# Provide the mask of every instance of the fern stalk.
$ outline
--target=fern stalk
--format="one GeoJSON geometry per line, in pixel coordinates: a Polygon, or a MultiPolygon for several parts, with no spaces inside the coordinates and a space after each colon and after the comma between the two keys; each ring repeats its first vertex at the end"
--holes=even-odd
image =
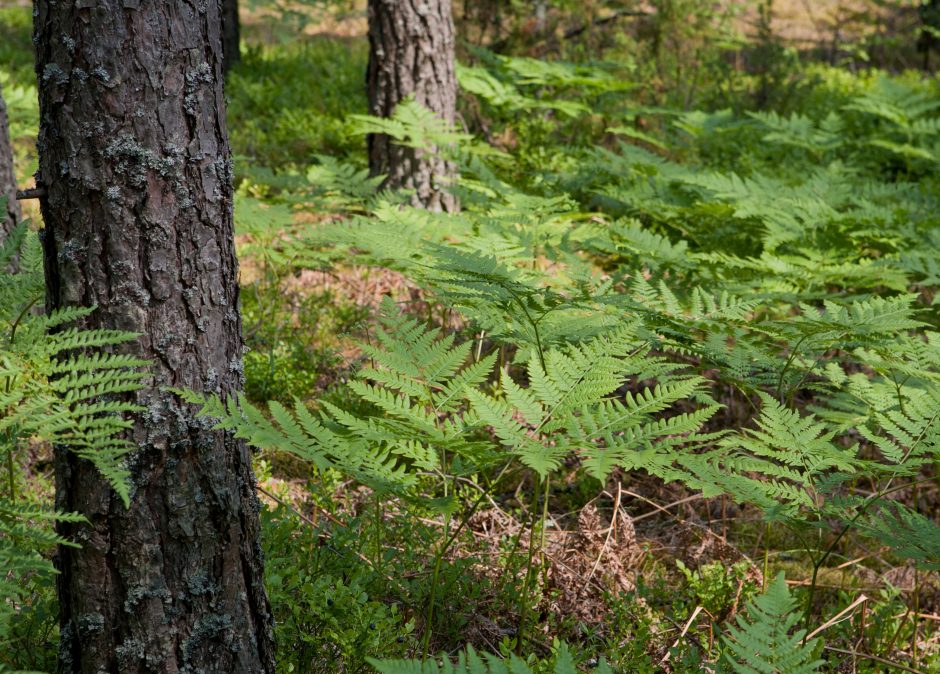
{"type": "Polygon", "coordinates": [[[7,441],[8,445],[7,458],[8,485],[9,487],[10,501],[15,504],[16,500],[15,483],[15,474],[14,469],[13,454],[15,446],[15,431],[11,431],[7,433],[7,441]]]}
{"type": "Polygon", "coordinates": [[[520,615],[516,638],[516,654],[522,656],[522,649],[530,606],[528,599],[531,586],[534,576],[534,563],[536,544],[536,525],[540,523],[539,536],[539,552],[544,552],[545,523],[547,519],[547,507],[550,481],[547,475],[543,480],[544,484],[544,497],[541,511],[537,521],[539,489],[533,489],[532,518],[527,556],[526,573],[523,589],[521,594],[519,607],[520,615]]]}
{"type": "Polygon", "coordinates": [[[426,658],[429,654],[430,642],[433,630],[433,624],[437,590],[441,566],[443,557],[446,551],[446,547],[452,539],[449,535],[452,516],[448,512],[445,516],[445,523],[443,535],[443,542],[439,544],[436,551],[427,611],[425,631],[423,642],[422,651],[426,658]]]}
{"type": "MultiPolygon", "coordinates": [[[[815,596],[818,571],[834,551],[836,546],[847,533],[852,529],[863,514],[875,503],[894,492],[909,488],[915,488],[923,483],[933,481],[934,477],[927,477],[919,480],[892,488],[887,488],[871,496],[866,502],[862,504],[853,516],[842,528],[818,560],[810,554],[813,561],[813,571],[809,588],[807,602],[804,614],[804,623],[808,628],[815,596]]],[[[804,549],[810,551],[808,547],[804,545],[804,549]]],[[[889,487],[891,479],[888,483],[889,487]]]]}

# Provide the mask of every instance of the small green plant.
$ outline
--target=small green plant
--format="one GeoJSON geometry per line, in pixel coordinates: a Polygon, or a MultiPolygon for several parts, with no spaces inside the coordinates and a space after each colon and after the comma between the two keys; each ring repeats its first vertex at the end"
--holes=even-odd
{"type": "Polygon", "coordinates": [[[791,631],[800,618],[796,601],[790,594],[782,572],[769,585],[765,593],[758,596],[748,603],[746,611],[747,619],[737,616],[737,626],[729,627],[729,637],[725,639],[729,652],[727,656],[737,674],[814,674],[824,662],[817,657],[818,639],[804,640],[805,630],[791,631]]]}
{"type": "MultiPolygon", "coordinates": [[[[515,656],[511,656],[506,660],[490,654],[481,655],[470,646],[465,653],[461,653],[455,663],[445,656],[440,658],[421,661],[407,660],[370,661],[380,674],[534,674],[538,673],[551,674],[576,674],[577,669],[570,653],[564,644],[558,644],[555,656],[547,661],[533,665],[515,656]]],[[[605,662],[601,661],[594,670],[600,674],[612,674],[611,669],[605,662]]]]}
{"type": "Polygon", "coordinates": [[[278,672],[330,672],[339,667],[348,672],[367,672],[366,658],[403,653],[412,641],[413,621],[406,620],[394,603],[390,605],[379,600],[374,593],[381,590],[380,578],[371,567],[361,562],[352,552],[358,527],[354,522],[347,531],[332,531],[330,547],[325,547],[321,538],[323,532],[300,520],[284,507],[262,512],[266,565],[266,584],[275,612],[278,649],[278,672]]]}
{"type": "Polygon", "coordinates": [[[719,561],[707,563],[694,570],[690,569],[680,560],[676,560],[676,565],[683,574],[690,589],[701,606],[717,621],[723,620],[739,602],[746,601],[758,586],[754,582],[748,580],[749,563],[743,560],[728,566],[719,561]]]}

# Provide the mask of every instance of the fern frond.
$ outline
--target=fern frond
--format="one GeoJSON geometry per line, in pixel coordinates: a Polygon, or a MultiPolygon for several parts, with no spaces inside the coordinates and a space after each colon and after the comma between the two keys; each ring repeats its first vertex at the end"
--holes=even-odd
{"type": "MultiPolygon", "coordinates": [[[[466,652],[461,652],[455,663],[443,655],[438,663],[436,659],[424,660],[387,660],[381,661],[369,658],[369,662],[380,674],[533,674],[533,670],[520,658],[512,655],[507,661],[491,654],[479,654],[472,646],[468,646],[466,652]]],[[[576,674],[578,670],[567,647],[562,643],[555,656],[552,670],[553,674],[576,674]]],[[[612,670],[602,659],[594,670],[599,674],[612,674],[612,670]]],[[[538,671],[550,671],[545,668],[538,671]]]]}
{"type": "Polygon", "coordinates": [[[815,674],[823,663],[815,654],[818,638],[802,643],[805,629],[790,633],[799,619],[794,598],[790,595],[782,571],[768,586],[766,592],[756,597],[748,603],[746,611],[747,619],[741,616],[736,617],[737,626],[729,627],[729,636],[724,640],[730,652],[726,656],[737,674],[815,674]]]}
{"type": "Polygon", "coordinates": [[[865,533],[891,549],[892,553],[906,559],[912,560],[923,568],[930,570],[940,570],[940,524],[898,502],[890,502],[866,512],[866,517],[858,526],[865,533]]]}

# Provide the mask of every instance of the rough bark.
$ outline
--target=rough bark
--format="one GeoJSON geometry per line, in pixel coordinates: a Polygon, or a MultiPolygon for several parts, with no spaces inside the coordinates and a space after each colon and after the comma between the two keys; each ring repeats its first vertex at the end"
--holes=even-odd
{"type": "MultiPolygon", "coordinates": [[[[370,50],[367,77],[370,114],[380,117],[390,117],[398,103],[411,95],[421,104],[438,115],[449,124],[454,124],[457,88],[454,49],[455,40],[451,0],[368,0],[368,14],[370,50]]],[[[455,175],[456,167],[433,151],[417,150],[394,144],[387,135],[375,134],[367,138],[370,169],[373,175],[387,175],[384,187],[414,189],[413,204],[433,210],[457,210],[457,199],[445,189],[447,180],[455,175]]]]}
{"type": "Polygon", "coordinates": [[[240,25],[238,5],[238,0],[222,0],[222,21],[223,68],[226,73],[240,58],[240,25]]]}
{"type": "Polygon", "coordinates": [[[16,199],[16,176],[14,168],[12,147],[10,140],[9,126],[6,105],[0,88],[0,197],[6,197],[6,204],[5,211],[0,211],[0,243],[12,229],[22,218],[18,201],[16,199]]]}
{"type": "Polygon", "coordinates": [[[88,463],[60,450],[56,454],[56,499],[58,509],[83,513],[89,524],[63,526],[60,531],[83,547],[59,549],[57,559],[61,623],[60,672],[251,672],[274,672],[272,621],[263,583],[255,482],[246,446],[201,420],[166,387],[185,387],[227,395],[241,385],[243,347],[233,235],[231,158],[224,115],[220,0],[151,2],[132,0],[35,0],[34,18],[40,100],[39,185],[46,189],[42,202],[48,307],[98,306],[86,326],[136,331],[142,336],[126,351],[152,360],[153,380],[136,398],[144,409],[128,434],[137,447],[128,464],[133,474],[131,506],[127,510],[88,463]]]}

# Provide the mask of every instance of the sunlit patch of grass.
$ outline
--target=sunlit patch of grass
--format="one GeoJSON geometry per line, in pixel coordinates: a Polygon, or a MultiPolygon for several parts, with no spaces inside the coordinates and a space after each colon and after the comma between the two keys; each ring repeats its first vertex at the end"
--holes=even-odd
{"type": "Polygon", "coordinates": [[[366,61],[366,45],[364,40],[351,42],[325,38],[317,38],[285,45],[267,46],[253,45],[244,50],[241,61],[230,74],[227,86],[229,125],[234,156],[246,159],[249,163],[277,169],[293,165],[305,166],[312,163],[314,154],[323,153],[341,157],[364,156],[364,140],[350,133],[348,118],[350,114],[365,113],[367,108],[364,84],[366,61]]]}

